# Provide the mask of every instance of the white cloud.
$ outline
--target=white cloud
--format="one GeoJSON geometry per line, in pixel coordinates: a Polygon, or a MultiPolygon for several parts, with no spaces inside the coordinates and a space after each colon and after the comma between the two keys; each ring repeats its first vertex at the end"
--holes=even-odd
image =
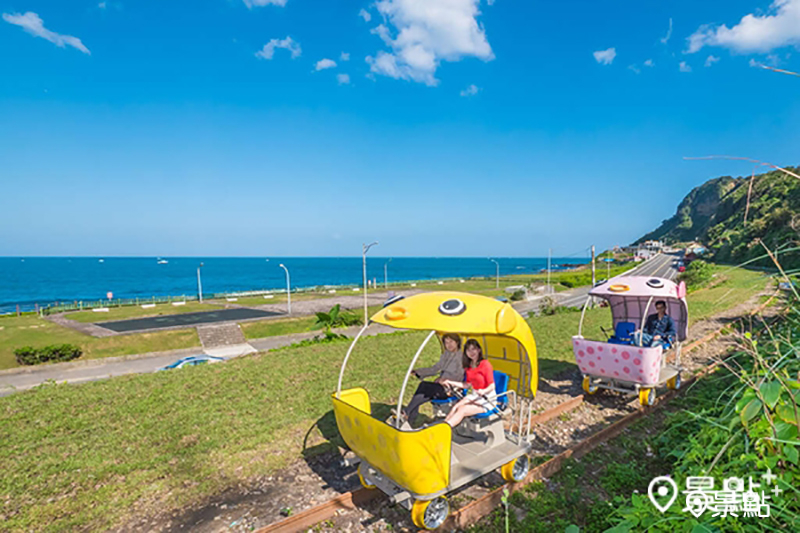
{"type": "Polygon", "coordinates": [[[288,0],[242,0],[248,8],[258,7],[262,7],[268,5],[275,5],[281,7],[285,6],[288,0]]]}
{"type": "Polygon", "coordinates": [[[343,61],[349,61],[350,59],[350,54],[345,52],[341,52],[340,56],[340,60],[343,61]]]}
{"type": "Polygon", "coordinates": [[[749,14],[744,16],[737,25],[729,28],[725,25],[716,26],[706,25],[702,26],[688,38],[688,53],[694,53],[706,46],[716,46],[729,48],[741,53],[754,52],[767,52],[777,48],[792,45],[800,45],[800,0],[775,0],[770,7],[770,14],[761,15],[749,14]]]}
{"type": "Polygon", "coordinates": [[[669,25],[667,33],[664,38],[659,39],[661,43],[666,45],[671,38],[673,31],[673,20],[671,17],[669,20],[669,25]]]}
{"type": "Polygon", "coordinates": [[[613,47],[606,50],[599,51],[595,51],[593,54],[596,61],[601,64],[606,65],[610,65],[614,60],[616,56],[616,51],[613,47]]]}
{"type": "Polygon", "coordinates": [[[442,61],[457,61],[469,55],[487,61],[492,60],[494,55],[486,37],[485,31],[476,18],[480,13],[478,7],[481,0],[380,0],[374,5],[386,22],[392,26],[391,30],[383,23],[372,30],[391,48],[390,52],[380,50],[375,57],[366,57],[373,73],[434,85],[439,83],[434,74],[442,61]]]}
{"type": "Polygon", "coordinates": [[[301,48],[299,44],[290,37],[288,36],[283,39],[271,39],[260,51],[256,52],[255,56],[265,59],[270,60],[272,59],[276,48],[282,48],[288,50],[290,53],[293,60],[301,55],[301,48]]]}
{"type": "Polygon", "coordinates": [[[315,66],[315,70],[317,71],[336,67],[336,62],[327,58],[325,58],[318,61],[315,66]]]}
{"type": "Polygon", "coordinates": [[[27,12],[23,15],[18,13],[14,14],[3,13],[2,18],[8,23],[22,27],[25,31],[34,36],[43,38],[55,44],[59,47],[71,46],[86,54],[91,54],[88,48],[83,44],[79,38],[72,36],[59,34],[49,30],[44,27],[42,19],[35,12],[27,12]]]}
{"type": "Polygon", "coordinates": [[[364,9],[363,8],[359,11],[358,15],[366,22],[368,22],[372,19],[371,14],[364,9]]]}
{"type": "Polygon", "coordinates": [[[642,64],[647,67],[653,67],[654,65],[654,63],[652,59],[648,59],[642,64]]]}
{"type": "Polygon", "coordinates": [[[460,92],[460,96],[464,97],[468,97],[472,96],[477,95],[480,90],[476,85],[472,84],[460,92]]]}
{"type": "Polygon", "coordinates": [[[349,74],[341,73],[336,75],[336,77],[339,84],[349,84],[350,82],[350,78],[349,74]]]}
{"type": "Polygon", "coordinates": [[[720,61],[720,58],[712,55],[709,55],[705,62],[705,67],[709,67],[713,65],[715,63],[720,61]]]}
{"type": "Polygon", "coordinates": [[[679,67],[680,72],[682,72],[687,73],[692,71],[691,67],[684,61],[680,62],[679,67]]]}
{"type": "Polygon", "coordinates": [[[637,74],[640,74],[641,72],[640,68],[634,64],[628,66],[628,69],[632,71],[637,74]]]}

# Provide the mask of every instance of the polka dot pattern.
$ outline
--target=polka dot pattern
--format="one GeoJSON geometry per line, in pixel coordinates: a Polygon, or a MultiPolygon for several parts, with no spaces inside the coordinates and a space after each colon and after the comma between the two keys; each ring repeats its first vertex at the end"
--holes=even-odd
{"type": "Polygon", "coordinates": [[[650,348],[646,347],[642,348],[618,345],[611,345],[601,342],[582,339],[573,339],[573,349],[579,367],[583,373],[601,377],[617,378],[647,386],[652,386],[656,385],[662,360],[663,352],[661,347],[650,348]],[[587,354],[593,356],[587,358],[587,354]]]}

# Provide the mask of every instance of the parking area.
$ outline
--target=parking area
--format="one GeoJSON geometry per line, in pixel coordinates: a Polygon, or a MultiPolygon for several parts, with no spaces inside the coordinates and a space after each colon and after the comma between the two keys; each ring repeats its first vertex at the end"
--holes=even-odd
{"type": "Polygon", "coordinates": [[[186,326],[191,327],[204,324],[210,324],[222,322],[230,322],[278,316],[282,314],[278,312],[244,308],[236,308],[234,309],[224,309],[216,311],[199,312],[115,321],[97,323],[96,325],[118,333],[126,333],[134,331],[153,330],[186,326]]]}

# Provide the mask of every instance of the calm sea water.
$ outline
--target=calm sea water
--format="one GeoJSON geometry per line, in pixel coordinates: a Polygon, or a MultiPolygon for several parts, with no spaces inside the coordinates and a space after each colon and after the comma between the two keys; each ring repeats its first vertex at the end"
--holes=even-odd
{"type": "MultiPolygon", "coordinates": [[[[32,257],[0,257],[0,313],[13,312],[19,304],[22,310],[31,310],[35,304],[44,305],[56,302],[86,301],[103,299],[111,291],[114,298],[147,298],[153,296],[197,295],[196,269],[200,263],[204,264],[201,271],[204,294],[284,288],[285,274],[278,264],[283,263],[289,269],[293,288],[329,285],[359,285],[362,279],[361,257],[323,258],[300,257],[296,258],[164,258],[168,264],[158,264],[157,258],[127,257],[89,258],[32,257]]],[[[397,257],[388,262],[388,277],[390,281],[399,281],[480,276],[495,276],[495,264],[484,258],[421,258],[397,257]]],[[[497,258],[502,275],[540,272],[547,264],[547,258],[497,258]]],[[[384,265],[389,258],[368,257],[368,276],[382,283],[384,278],[384,265]]],[[[588,262],[588,258],[553,258],[553,264],[588,262]]]]}

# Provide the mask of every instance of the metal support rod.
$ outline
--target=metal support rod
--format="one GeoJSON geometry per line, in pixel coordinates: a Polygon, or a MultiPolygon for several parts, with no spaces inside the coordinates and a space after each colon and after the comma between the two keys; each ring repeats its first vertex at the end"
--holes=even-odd
{"type": "Polygon", "coordinates": [[[337,399],[340,398],[343,375],[349,358],[356,344],[368,326],[368,324],[365,324],[358,333],[351,344],[347,352],[341,368],[338,380],[337,389],[337,399]]]}
{"type": "Polygon", "coordinates": [[[388,263],[392,261],[392,258],[388,258],[390,259],[384,264],[384,288],[388,290],[388,268],[387,270],[388,263]]]}
{"type": "Polygon", "coordinates": [[[410,375],[413,370],[417,360],[422,352],[422,351],[430,339],[435,335],[436,331],[432,330],[428,335],[420,346],[410,364],[404,379],[401,390],[399,395],[397,407],[396,426],[398,429],[400,428],[401,412],[404,394],[410,375]]]}
{"type": "Polygon", "coordinates": [[[592,297],[588,296],[586,301],[585,302],[583,307],[579,324],[579,328],[578,335],[579,337],[583,338],[582,333],[582,327],[585,315],[586,310],[592,297]]]}

